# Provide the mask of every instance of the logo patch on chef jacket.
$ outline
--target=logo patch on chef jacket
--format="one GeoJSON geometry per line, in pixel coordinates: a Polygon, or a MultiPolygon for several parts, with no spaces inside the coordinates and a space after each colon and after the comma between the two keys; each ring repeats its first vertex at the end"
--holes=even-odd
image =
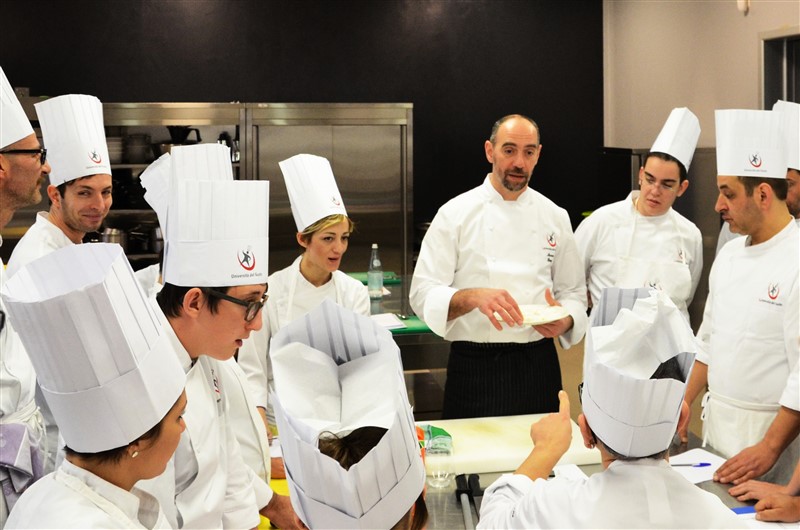
{"type": "Polygon", "coordinates": [[[759,153],[755,153],[750,155],[749,156],[749,161],[750,163],[754,168],[758,168],[762,165],[763,161],[759,153]]]}
{"type": "Polygon", "coordinates": [[[254,254],[250,248],[245,249],[247,250],[242,250],[237,253],[237,259],[239,263],[242,268],[248,271],[252,271],[255,267],[256,263],[256,259],[254,254]]]}
{"type": "Polygon", "coordinates": [[[556,248],[557,244],[556,234],[552,231],[551,233],[547,235],[547,242],[550,247],[555,248],[556,248]]]}
{"type": "Polygon", "coordinates": [[[770,283],[768,287],[768,293],[767,293],[770,300],[776,300],[780,293],[780,288],[778,284],[776,283],[770,283]]]}
{"type": "Polygon", "coordinates": [[[90,160],[96,164],[98,164],[102,163],[102,158],[100,154],[95,150],[91,151],[93,152],[88,153],[90,160]]]}

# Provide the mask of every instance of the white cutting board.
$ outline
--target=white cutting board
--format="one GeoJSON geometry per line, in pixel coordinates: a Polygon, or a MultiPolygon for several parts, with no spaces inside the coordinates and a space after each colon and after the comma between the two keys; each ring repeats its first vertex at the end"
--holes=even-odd
{"type": "MultiPolygon", "coordinates": [[[[530,437],[530,426],[547,414],[526,415],[417,422],[419,425],[430,424],[444,429],[453,437],[453,460],[455,473],[476,473],[507,472],[516,470],[533,449],[533,443],[530,437]]],[[[572,421],[572,442],[568,450],[558,463],[583,465],[600,463],[600,452],[596,449],[584,448],[582,436],[576,423],[572,421]]]]}

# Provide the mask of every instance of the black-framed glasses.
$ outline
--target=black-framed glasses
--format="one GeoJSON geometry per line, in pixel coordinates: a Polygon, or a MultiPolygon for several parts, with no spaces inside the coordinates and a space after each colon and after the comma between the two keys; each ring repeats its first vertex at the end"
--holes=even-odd
{"type": "Polygon", "coordinates": [[[582,381],[580,384],[579,382],[578,389],[579,402],[582,406],[582,395],[584,384],[582,381]]]}
{"type": "Polygon", "coordinates": [[[254,320],[268,299],[268,294],[264,293],[260,300],[248,302],[228,295],[212,288],[203,288],[202,290],[206,293],[216,297],[242,306],[246,308],[245,315],[245,321],[250,322],[254,320]]]}
{"type": "Polygon", "coordinates": [[[4,151],[0,151],[0,154],[6,155],[11,154],[39,154],[40,162],[42,166],[46,163],[47,153],[47,148],[39,148],[37,149],[12,149],[4,151]]]}

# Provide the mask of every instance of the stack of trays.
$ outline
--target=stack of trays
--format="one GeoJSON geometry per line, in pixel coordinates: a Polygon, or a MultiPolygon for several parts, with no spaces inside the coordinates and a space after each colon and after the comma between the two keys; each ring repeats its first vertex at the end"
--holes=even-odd
{"type": "Polygon", "coordinates": [[[109,162],[112,164],[117,164],[122,163],[123,159],[123,149],[124,151],[123,141],[122,137],[107,137],[106,142],[108,150],[109,158],[109,162]]]}

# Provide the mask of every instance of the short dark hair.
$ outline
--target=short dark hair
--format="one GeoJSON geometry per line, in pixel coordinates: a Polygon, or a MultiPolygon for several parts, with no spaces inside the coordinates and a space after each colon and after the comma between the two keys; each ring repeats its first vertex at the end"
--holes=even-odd
{"type": "Polygon", "coordinates": [[[778,199],[785,201],[788,193],[788,181],[784,178],[754,177],[746,177],[738,176],[739,181],[743,184],[747,196],[750,197],[752,196],[756,187],[763,183],[769,185],[778,199]]]}
{"type": "Polygon", "coordinates": [[[687,169],[682,162],[673,156],[666,153],[660,152],[654,151],[656,152],[650,152],[646,155],[644,160],[643,167],[646,166],[647,161],[652,157],[658,158],[664,161],[669,162],[674,162],[678,165],[679,173],[679,183],[685,181],[687,177],[687,169]]]}
{"type": "MultiPolygon", "coordinates": [[[[157,302],[163,313],[169,318],[176,318],[181,315],[184,297],[188,291],[195,287],[183,287],[168,283],[164,283],[163,287],[156,297],[157,302]]],[[[211,313],[216,313],[220,299],[214,296],[208,296],[206,289],[213,289],[227,294],[229,287],[217,287],[211,288],[199,287],[206,297],[206,303],[211,313]]]]}
{"type": "MultiPolygon", "coordinates": [[[[651,375],[650,379],[674,379],[685,383],[685,378],[680,365],[676,357],[672,357],[659,365],[655,372],[651,375]]],[[[595,435],[597,442],[602,444],[604,447],[615,459],[623,461],[633,461],[643,459],[662,459],[669,453],[669,447],[665,448],[664,450],[654,454],[642,457],[634,457],[621,454],[611,448],[604,442],[595,435]]]]}
{"type": "Polygon", "coordinates": [[[495,122],[492,128],[490,135],[489,140],[492,145],[495,145],[498,130],[504,123],[512,119],[516,118],[520,118],[525,120],[532,124],[536,130],[539,144],[541,144],[541,135],[539,127],[537,123],[531,118],[527,116],[520,114],[510,114],[501,118],[495,122]]]}
{"type": "Polygon", "coordinates": [[[126,454],[127,449],[130,444],[135,442],[156,439],[160,436],[164,419],[164,418],[146,432],[128,444],[123,446],[94,453],[85,453],[76,451],[67,446],[64,448],[66,456],[76,456],[80,458],[91,462],[95,464],[115,464],[121,461],[126,454]]]}
{"type": "MultiPolygon", "coordinates": [[[[318,441],[318,448],[320,452],[338,461],[345,470],[349,470],[351,466],[362,460],[367,453],[378,444],[387,431],[384,427],[366,426],[354,430],[343,438],[331,432],[323,432],[318,441]]],[[[392,530],[409,528],[413,530],[421,530],[426,524],[428,517],[428,512],[423,490],[415,502],[413,517],[410,509],[398,522],[393,525],[392,530]]]]}

